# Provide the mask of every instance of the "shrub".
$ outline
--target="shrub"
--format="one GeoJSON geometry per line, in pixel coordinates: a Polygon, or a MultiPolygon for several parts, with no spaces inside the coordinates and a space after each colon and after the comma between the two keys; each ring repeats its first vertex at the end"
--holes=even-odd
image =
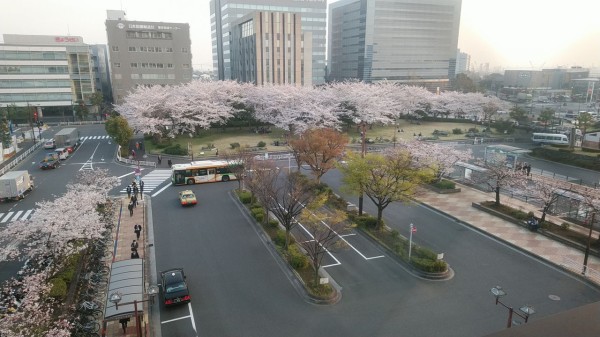
{"type": "Polygon", "coordinates": [[[459,135],[463,133],[462,129],[458,128],[454,128],[452,131],[453,134],[459,135]]]}
{"type": "Polygon", "coordinates": [[[357,216],[353,219],[359,226],[369,228],[375,228],[377,225],[377,218],[369,215],[360,215],[362,216],[357,216]]]}
{"type": "Polygon", "coordinates": [[[288,261],[293,269],[303,269],[307,267],[308,267],[309,263],[308,258],[301,252],[296,244],[295,244],[288,246],[288,261]]]}
{"type": "Polygon", "coordinates": [[[331,207],[339,210],[346,211],[347,207],[347,203],[343,198],[338,196],[334,194],[331,194],[328,199],[327,204],[331,207]]]}
{"type": "Polygon", "coordinates": [[[275,245],[280,247],[284,247],[285,246],[286,238],[286,234],[285,230],[278,230],[275,235],[272,239],[275,245]]]}
{"type": "Polygon", "coordinates": [[[394,230],[391,231],[390,234],[393,239],[398,240],[399,238],[399,231],[398,231],[394,229],[394,230]]]}
{"type": "Polygon", "coordinates": [[[470,129],[469,127],[468,132],[474,133],[478,133],[479,131],[479,129],[474,127],[471,128],[470,129]]]}
{"type": "Polygon", "coordinates": [[[437,272],[443,272],[447,270],[447,265],[445,261],[439,260],[433,260],[422,258],[417,257],[413,257],[411,262],[413,266],[423,271],[432,273],[437,272]]]}
{"type": "Polygon", "coordinates": [[[265,216],[264,211],[262,208],[254,208],[252,209],[251,210],[252,215],[258,222],[262,222],[263,221],[265,216]]]}
{"type": "Polygon", "coordinates": [[[235,143],[230,143],[230,148],[233,149],[240,148],[240,144],[237,142],[233,142],[235,143]]]}
{"type": "Polygon", "coordinates": [[[182,148],[180,144],[175,144],[175,145],[167,147],[162,151],[166,154],[175,155],[186,155],[188,154],[188,150],[186,148],[182,148]]]}
{"type": "Polygon", "coordinates": [[[247,191],[241,191],[237,193],[240,200],[243,204],[250,204],[252,200],[252,196],[251,192],[247,191]]]}
{"type": "Polygon", "coordinates": [[[63,279],[59,278],[53,278],[49,280],[51,284],[51,288],[49,294],[49,296],[54,298],[57,299],[62,299],[66,298],[67,292],[67,285],[65,281],[63,279]]]}
{"type": "Polygon", "coordinates": [[[266,147],[266,143],[264,141],[260,141],[257,143],[257,147],[262,148],[266,147]]]}
{"type": "Polygon", "coordinates": [[[564,222],[561,224],[561,228],[565,230],[568,230],[570,228],[570,224],[566,222],[564,222]]]}
{"type": "Polygon", "coordinates": [[[455,189],[456,185],[455,182],[447,180],[442,180],[437,182],[436,182],[432,185],[436,187],[436,188],[443,189],[451,190],[455,189]]]}
{"type": "Polygon", "coordinates": [[[270,225],[268,226],[272,228],[276,228],[280,225],[279,224],[278,220],[274,219],[270,219],[268,225],[270,225]]]}

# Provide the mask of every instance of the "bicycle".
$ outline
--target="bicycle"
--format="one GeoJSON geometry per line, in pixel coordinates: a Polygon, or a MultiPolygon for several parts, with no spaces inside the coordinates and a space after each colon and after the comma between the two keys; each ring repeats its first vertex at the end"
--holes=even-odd
{"type": "Polygon", "coordinates": [[[99,336],[98,331],[99,333],[100,327],[100,323],[94,319],[90,319],[81,322],[78,320],[74,322],[74,332],[73,336],[99,336]]]}

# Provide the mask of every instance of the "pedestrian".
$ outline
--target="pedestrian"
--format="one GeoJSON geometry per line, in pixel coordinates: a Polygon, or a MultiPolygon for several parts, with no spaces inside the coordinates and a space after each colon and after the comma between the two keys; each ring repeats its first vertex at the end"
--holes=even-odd
{"type": "Polygon", "coordinates": [[[172,164],[172,162],[169,158],[168,163],[169,168],[171,168],[172,164]]]}
{"type": "Polygon", "coordinates": [[[128,323],[131,320],[128,318],[123,318],[119,320],[120,325],[121,324],[123,331],[124,335],[126,332],[126,331],[128,323]]]}
{"type": "Polygon", "coordinates": [[[131,257],[132,259],[136,259],[139,258],[139,254],[138,254],[137,250],[135,250],[131,252],[131,257]]]}
{"type": "Polygon", "coordinates": [[[527,176],[529,176],[531,171],[531,164],[527,164],[526,169],[527,176]]]}
{"type": "Polygon", "coordinates": [[[130,199],[132,190],[131,188],[132,187],[128,185],[126,188],[127,196],[128,194],[128,199],[130,199]]]}
{"type": "Polygon", "coordinates": [[[133,206],[135,209],[138,203],[137,200],[137,195],[132,195],[131,200],[133,206]]]}
{"type": "Polygon", "coordinates": [[[140,180],[140,200],[143,200],[143,196],[144,184],[143,180],[140,180]]]}
{"type": "Polygon", "coordinates": [[[133,194],[136,198],[137,200],[137,196],[139,192],[139,190],[137,186],[138,185],[134,185],[133,190],[133,194]]]}
{"type": "Polygon", "coordinates": [[[131,244],[131,251],[136,251],[138,248],[138,242],[135,240],[133,240],[131,244]]]}
{"type": "Polygon", "coordinates": [[[139,240],[142,229],[141,225],[137,224],[135,225],[134,226],[134,231],[136,235],[136,238],[139,240]]]}
{"type": "Polygon", "coordinates": [[[130,212],[130,217],[133,216],[133,201],[130,201],[128,205],[128,209],[130,212]]]}
{"type": "Polygon", "coordinates": [[[217,147],[216,152],[216,156],[218,156],[219,155],[219,151],[217,147]]]}
{"type": "Polygon", "coordinates": [[[140,148],[140,142],[136,142],[135,145],[136,149],[139,150],[140,148]]]}
{"type": "Polygon", "coordinates": [[[161,165],[162,160],[162,156],[159,154],[157,157],[158,166],[159,165],[161,165]]]}
{"type": "Polygon", "coordinates": [[[136,155],[135,154],[135,150],[132,149],[131,152],[132,157],[134,160],[136,155]]]}

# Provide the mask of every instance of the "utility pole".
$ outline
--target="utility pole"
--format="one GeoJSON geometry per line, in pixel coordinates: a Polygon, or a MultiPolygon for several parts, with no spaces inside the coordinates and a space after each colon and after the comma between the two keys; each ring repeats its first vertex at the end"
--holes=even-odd
{"type": "Polygon", "coordinates": [[[595,212],[593,212],[591,216],[591,220],[589,226],[590,226],[585,253],[584,258],[583,268],[582,275],[585,275],[587,271],[587,265],[589,254],[591,242],[593,227],[595,219],[595,212]]]}
{"type": "MultiPolygon", "coordinates": [[[[364,158],[366,154],[366,122],[362,119],[360,123],[361,137],[361,158],[364,158]]],[[[364,201],[363,195],[364,193],[362,187],[360,192],[359,199],[359,212],[358,210],[359,215],[363,215],[363,199],[364,201]]]]}

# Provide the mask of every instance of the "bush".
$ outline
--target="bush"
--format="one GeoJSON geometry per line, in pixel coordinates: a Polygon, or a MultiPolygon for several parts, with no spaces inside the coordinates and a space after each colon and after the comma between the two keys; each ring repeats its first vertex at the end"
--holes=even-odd
{"type": "Polygon", "coordinates": [[[286,234],[285,230],[278,230],[275,235],[272,239],[275,245],[280,247],[284,247],[285,246],[286,238],[286,234]]]}
{"type": "Polygon", "coordinates": [[[473,128],[470,128],[469,127],[468,132],[474,133],[478,133],[479,131],[479,129],[475,127],[471,127],[473,128]]]}
{"type": "Polygon", "coordinates": [[[53,278],[49,280],[51,284],[51,290],[50,288],[49,296],[56,299],[62,299],[66,298],[67,292],[67,285],[65,281],[63,279],[59,278],[53,278]]]}
{"type": "Polygon", "coordinates": [[[354,216],[352,220],[359,226],[369,228],[375,228],[377,225],[377,218],[369,215],[362,215],[360,216],[354,216]]]}
{"type": "Polygon", "coordinates": [[[279,221],[275,219],[270,219],[268,225],[269,227],[273,228],[277,228],[279,225],[279,221]]]}
{"type": "Polygon", "coordinates": [[[264,211],[262,208],[255,208],[251,209],[251,211],[252,216],[259,222],[261,222],[263,221],[265,216],[264,211]]]}
{"type": "Polygon", "coordinates": [[[439,189],[444,189],[451,190],[455,189],[456,185],[455,182],[447,180],[443,180],[433,183],[433,187],[434,186],[439,189]]]}
{"type": "Polygon", "coordinates": [[[266,143],[264,141],[260,141],[257,143],[257,147],[262,148],[266,147],[266,143]]]}
{"type": "Polygon", "coordinates": [[[447,265],[445,261],[439,260],[433,260],[422,258],[417,257],[413,257],[411,263],[414,266],[420,270],[427,272],[433,273],[438,272],[443,272],[447,270],[447,265]]]}
{"type": "Polygon", "coordinates": [[[230,143],[230,148],[233,149],[240,148],[240,144],[237,142],[233,142],[235,143],[230,143]]]}
{"type": "Polygon", "coordinates": [[[453,134],[458,135],[463,134],[463,133],[462,129],[458,128],[454,128],[452,131],[453,134]]]}
{"type": "Polygon", "coordinates": [[[308,267],[309,263],[308,258],[301,252],[296,244],[295,244],[288,246],[288,261],[293,269],[303,269],[307,267],[308,267]]]}
{"type": "Polygon", "coordinates": [[[243,204],[250,204],[252,200],[252,196],[251,192],[247,191],[241,191],[237,193],[240,200],[243,204]]]}
{"type": "Polygon", "coordinates": [[[565,230],[568,230],[570,228],[570,224],[566,222],[564,222],[561,224],[561,228],[565,230]]]}
{"type": "Polygon", "coordinates": [[[180,144],[176,144],[174,145],[166,148],[162,151],[166,154],[175,155],[188,155],[188,151],[186,148],[182,148],[180,144]]]}

